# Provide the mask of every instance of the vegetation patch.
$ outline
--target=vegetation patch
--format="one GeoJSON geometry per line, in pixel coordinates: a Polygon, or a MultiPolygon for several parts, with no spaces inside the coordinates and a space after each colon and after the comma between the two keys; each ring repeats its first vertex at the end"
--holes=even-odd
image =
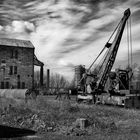
{"type": "Polygon", "coordinates": [[[108,134],[112,139],[115,139],[114,135],[118,135],[116,139],[119,137],[124,137],[124,135],[139,135],[140,123],[140,110],[130,110],[122,108],[105,106],[95,105],[76,104],[69,100],[64,100],[58,101],[54,100],[50,101],[49,96],[41,96],[35,101],[31,101],[26,104],[23,102],[16,104],[15,101],[13,105],[11,101],[7,107],[0,108],[0,124],[22,128],[26,128],[34,130],[38,132],[42,136],[49,134],[57,136],[63,135],[61,136],[66,137],[71,137],[74,139],[75,136],[81,137],[81,139],[84,137],[88,137],[90,140],[90,136],[95,136],[98,140],[99,135],[104,138],[108,138],[108,134]],[[87,121],[84,128],[77,124],[77,120],[82,118],[87,121]]]}

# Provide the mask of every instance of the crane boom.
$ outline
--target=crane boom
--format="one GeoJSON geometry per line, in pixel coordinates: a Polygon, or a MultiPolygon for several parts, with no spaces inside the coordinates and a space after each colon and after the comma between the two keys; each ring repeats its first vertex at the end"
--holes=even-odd
{"type": "Polygon", "coordinates": [[[113,41],[112,43],[107,42],[106,46],[109,48],[108,54],[107,55],[104,61],[102,72],[99,79],[97,83],[97,89],[103,90],[106,82],[109,76],[109,73],[111,70],[115,61],[115,60],[117,53],[120,43],[123,33],[126,23],[126,22],[128,19],[131,13],[129,7],[126,11],[125,9],[124,15],[121,20],[117,31],[113,41]]]}

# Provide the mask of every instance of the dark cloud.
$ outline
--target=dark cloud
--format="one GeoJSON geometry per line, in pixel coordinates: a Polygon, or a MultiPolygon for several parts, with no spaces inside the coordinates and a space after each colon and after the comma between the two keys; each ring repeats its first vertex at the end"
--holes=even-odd
{"type": "Polygon", "coordinates": [[[31,0],[3,0],[3,1],[1,0],[0,3],[0,20],[1,18],[0,23],[2,25],[7,25],[11,23],[12,21],[17,20],[25,20],[29,21],[34,19],[38,17],[39,16],[35,13],[32,13],[33,7],[40,1],[36,1],[36,0],[34,2],[31,0]]]}
{"type": "MultiPolygon", "coordinates": [[[[58,0],[5,0],[1,0],[0,3],[0,25],[4,26],[6,25],[10,25],[14,21],[27,21],[33,23],[40,31],[40,26],[42,29],[42,23],[44,27],[44,31],[45,30],[47,26],[47,22],[53,23],[55,28],[55,23],[58,23],[62,25],[67,25],[63,28],[79,31],[80,33],[76,35],[84,34],[84,29],[82,33],[81,30],[85,28],[87,28],[87,30],[91,29],[88,36],[82,39],[79,39],[78,36],[74,36],[76,32],[72,32],[60,45],[60,48],[56,49],[53,55],[54,55],[55,58],[61,57],[74,51],[78,51],[85,48],[89,45],[101,38],[102,39],[101,33],[103,34],[107,32],[113,31],[116,26],[118,22],[118,17],[115,17],[115,20],[113,19],[109,22],[105,24],[101,24],[101,25],[97,27],[93,27],[96,22],[94,24],[94,22],[89,25],[87,24],[94,20],[98,21],[97,24],[100,22],[107,22],[105,21],[99,20],[101,19],[107,15],[111,15],[113,10],[117,10],[118,7],[120,7],[127,2],[132,0],[76,0],[70,0],[70,2],[74,2],[72,4],[65,7],[66,6],[62,4],[66,1],[58,0]],[[48,2],[51,3],[50,6],[51,7],[47,6],[48,2]],[[57,5],[59,4],[63,5],[58,8],[57,5]],[[75,20],[74,22],[72,21],[75,20]]],[[[133,13],[133,21],[138,22],[140,18],[140,10],[137,10],[137,11],[133,13]]],[[[46,47],[48,42],[50,41],[46,39],[47,37],[45,35],[45,41],[41,44],[40,42],[40,46],[41,45],[45,43],[46,47]]],[[[27,28],[25,28],[25,33],[29,34],[33,32],[27,28]]],[[[140,7],[140,2],[134,2],[133,6],[140,7]]],[[[42,35],[41,32],[35,32],[39,34],[40,35],[42,35]]],[[[50,32],[49,32],[49,34],[54,34],[50,32]]],[[[57,39],[58,41],[59,36],[59,34],[57,39]]],[[[55,37],[53,41],[55,42],[55,37]]]]}
{"type": "MultiPolygon", "coordinates": [[[[4,0],[0,2],[0,8],[1,6],[0,13],[0,23],[3,25],[7,25],[13,20],[23,20],[30,21],[35,23],[41,20],[42,18],[47,17],[51,19],[58,19],[58,20],[62,18],[61,16],[61,12],[59,15],[59,11],[49,11],[48,8],[44,9],[36,9],[36,8],[39,4],[44,3],[48,1],[46,0],[33,0],[35,1],[29,0],[4,0]]],[[[114,2],[114,0],[107,0],[109,1],[101,0],[70,0],[73,1],[78,6],[82,5],[86,7],[88,8],[86,9],[90,9],[90,12],[87,12],[73,7],[65,9],[71,13],[74,17],[75,15],[80,13],[84,15],[83,16],[79,22],[75,25],[77,28],[82,26],[93,19],[101,18],[97,15],[98,11],[102,10],[99,6],[100,3],[105,3],[107,7],[112,8],[118,3],[124,2],[127,0],[119,0],[114,2]]],[[[52,4],[55,4],[53,5],[60,3],[60,1],[58,0],[54,0],[52,4]]],[[[67,22],[65,21],[61,21],[65,24],[67,24],[67,22]]]]}
{"type": "Polygon", "coordinates": [[[81,49],[86,48],[87,50],[87,46],[91,44],[95,41],[99,39],[99,37],[102,37],[97,33],[99,32],[92,32],[94,33],[90,34],[91,35],[87,37],[81,41],[82,40],[78,40],[74,38],[70,37],[66,40],[65,41],[62,45],[63,47],[63,49],[59,50],[59,55],[60,53],[62,57],[63,53],[65,55],[69,53],[74,52],[79,50],[83,50],[81,49]],[[96,37],[95,35],[96,33],[96,37]]]}
{"type": "Polygon", "coordinates": [[[133,6],[140,7],[140,1],[138,0],[133,3],[132,4],[133,6]]]}
{"type": "Polygon", "coordinates": [[[13,0],[14,1],[10,0],[4,0],[4,1],[0,3],[0,8],[1,6],[0,11],[1,26],[2,25],[7,25],[13,20],[21,19],[22,15],[24,15],[25,12],[24,11],[22,12],[20,8],[21,4],[17,1],[13,0]]]}
{"type": "Polygon", "coordinates": [[[92,6],[98,4],[102,2],[109,3],[109,5],[114,5],[118,3],[124,3],[129,0],[116,0],[118,1],[114,0],[71,0],[75,2],[75,3],[82,4],[87,4],[92,6]]]}
{"type": "Polygon", "coordinates": [[[135,24],[139,23],[140,19],[140,9],[136,11],[137,12],[132,13],[132,18],[135,23],[135,24]]]}
{"type": "MultiPolygon", "coordinates": [[[[37,22],[41,18],[45,16],[49,16],[51,18],[61,18],[61,15],[55,15],[55,16],[52,14],[58,11],[48,11],[48,9],[47,8],[42,10],[37,10],[35,7],[41,3],[48,1],[46,0],[33,0],[35,1],[29,0],[1,0],[0,3],[0,21],[2,25],[5,24],[10,24],[8,23],[12,20],[25,20],[37,22]],[[9,16],[6,16],[7,15],[9,16]]],[[[91,11],[87,13],[85,12],[84,15],[79,22],[80,23],[76,26],[79,26],[88,22],[93,19],[99,18],[101,18],[97,15],[98,11],[103,10],[101,9],[99,8],[99,4],[102,3],[103,3],[107,6],[105,7],[113,8],[117,5],[121,5],[121,4],[126,2],[127,0],[88,0],[70,0],[73,1],[78,6],[82,5],[86,7],[91,10],[91,11]]],[[[78,13],[83,13],[84,11],[81,10],[73,7],[66,9],[73,15],[77,14],[78,13]]],[[[60,1],[58,0],[54,0],[53,3],[54,5],[60,3],[60,1]]]]}
{"type": "MultiPolygon", "coordinates": [[[[89,9],[90,9],[90,12],[84,14],[84,15],[81,19],[77,25],[74,26],[78,27],[76,28],[81,27],[85,24],[92,20],[101,18],[102,17],[106,15],[107,14],[106,12],[102,12],[103,11],[106,11],[106,9],[111,9],[113,10],[116,6],[120,6],[124,3],[130,0],[116,0],[118,1],[114,0],[72,0],[77,4],[83,5],[89,9]],[[97,13],[100,12],[101,12],[103,13],[101,15],[97,13]],[[103,7],[101,6],[102,4],[103,6],[103,7]]],[[[73,11],[75,13],[79,11],[76,10],[70,10],[73,11]]],[[[110,13],[108,13],[108,14],[112,14],[110,13]]]]}
{"type": "Polygon", "coordinates": [[[113,27],[117,26],[116,21],[113,21],[109,23],[100,28],[96,29],[100,32],[110,32],[114,30],[115,28],[113,27]]]}
{"type": "Polygon", "coordinates": [[[94,5],[99,3],[104,0],[71,0],[74,1],[74,2],[79,4],[83,4],[94,5]]]}

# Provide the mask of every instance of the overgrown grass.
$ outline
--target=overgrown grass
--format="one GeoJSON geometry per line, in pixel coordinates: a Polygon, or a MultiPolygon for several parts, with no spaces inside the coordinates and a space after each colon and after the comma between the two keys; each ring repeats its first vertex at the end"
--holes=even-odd
{"type": "Polygon", "coordinates": [[[47,140],[52,140],[67,139],[74,140],[74,139],[78,140],[78,139],[82,140],[87,139],[89,140],[93,138],[98,140],[99,139],[117,140],[122,139],[138,139],[138,138],[140,134],[139,129],[140,131],[140,111],[138,110],[131,109],[127,109],[116,107],[105,106],[97,105],[93,105],[77,104],[72,102],[74,101],[66,100],[62,100],[60,101],[53,98],[50,99],[48,96],[39,96],[36,101],[29,101],[27,104],[23,101],[17,101],[9,99],[0,99],[2,107],[1,105],[0,109],[2,110],[6,107],[8,107],[8,104],[11,104],[15,110],[13,111],[18,117],[18,114],[27,114],[27,112],[32,114],[37,114],[39,118],[45,122],[47,127],[48,126],[56,127],[60,126],[64,126],[68,127],[74,125],[75,122],[77,118],[86,118],[89,122],[89,128],[86,130],[91,129],[92,131],[92,135],[90,136],[83,136],[79,138],[75,138],[74,136],[69,136],[59,135],[56,133],[50,132],[52,133],[47,133],[42,135],[43,139],[47,136],[47,140]]]}

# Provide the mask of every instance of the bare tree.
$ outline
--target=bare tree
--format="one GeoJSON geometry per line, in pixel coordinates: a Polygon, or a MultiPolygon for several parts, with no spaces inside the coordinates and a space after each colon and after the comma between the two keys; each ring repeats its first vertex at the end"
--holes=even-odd
{"type": "Polygon", "coordinates": [[[50,78],[50,87],[51,89],[59,91],[61,89],[63,89],[68,88],[69,84],[68,80],[65,80],[67,79],[63,76],[57,73],[53,74],[52,74],[50,78]]]}
{"type": "Polygon", "coordinates": [[[39,71],[35,71],[34,74],[34,86],[38,88],[40,85],[40,72],[39,71]]]}
{"type": "Polygon", "coordinates": [[[76,87],[75,78],[75,76],[71,81],[69,85],[69,88],[74,89],[76,87]]]}

